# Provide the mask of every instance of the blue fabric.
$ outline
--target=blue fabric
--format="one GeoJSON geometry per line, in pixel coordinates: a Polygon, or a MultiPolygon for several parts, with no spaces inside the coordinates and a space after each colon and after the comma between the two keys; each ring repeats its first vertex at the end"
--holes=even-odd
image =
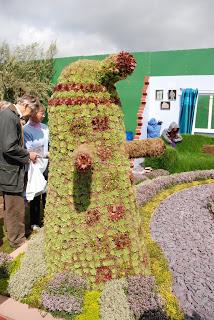
{"type": "Polygon", "coordinates": [[[126,141],[132,141],[134,137],[133,134],[134,133],[130,131],[126,131],[126,141]]]}
{"type": "Polygon", "coordinates": [[[161,124],[158,123],[160,122],[157,122],[155,118],[151,118],[148,123],[147,128],[147,138],[153,138],[160,137],[160,134],[161,124]]]}
{"type": "Polygon", "coordinates": [[[42,150],[42,156],[46,156],[48,152],[49,135],[49,131],[47,125],[40,123],[40,128],[35,127],[31,126],[29,120],[28,123],[24,125],[24,142],[26,149],[31,150],[38,149],[38,148],[42,150]]]}
{"type": "Polygon", "coordinates": [[[198,92],[197,88],[196,90],[188,88],[183,90],[182,91],[181,101],[180,108],[180,116],[179,121],[180,133],[183,134],[190,134],[192,133],[192,129],[194,114],[198,92]]]}

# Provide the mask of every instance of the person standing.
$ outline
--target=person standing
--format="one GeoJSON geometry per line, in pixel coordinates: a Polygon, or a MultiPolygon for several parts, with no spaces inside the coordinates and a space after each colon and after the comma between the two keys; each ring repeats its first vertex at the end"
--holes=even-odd
{"type": "Polygon", "coordinates": [[[40,103],[37,97],[30,95],[25,95],[17,99],[17,104],[8,106],[7,108],[1,111],[0,116],[0,191],[3,192],[4,202],[4,217],[8,240],[11,247],[16,248],[26,241],[25,234],[25,209],[23,193],[24,187],[25,164],[31,161],[35,162],[37,158],[37,154],[34,152],[30,152],[24,149],[24,141],[22,124],[21,119],[30,116],[31,113],[39,107],[40,103]]]}
{"type": "MultiPolygon", "coordinates": [[[[45,117],[45,107],[41,104],[38,109],[33,112],[30,117],[28,122],[24,125],[24,140],[25,146],[28,151],[33,150],[37,152],[41,158],[48,158],[49,133],[48,126],[42,122],[45,117]]],[[[40,209],[41,195],[36,195],[34,199],[30,201],[30,224],[32,230],[36,230],[41,225],[40,216],[40,209]]],[[[43,210],[45,206],[46,197],[46,193],[42,193],[42,198],[43,210]]],[[[43,174],[47,181],[47,172],[48,172],[47,168],[43,174]]]]}

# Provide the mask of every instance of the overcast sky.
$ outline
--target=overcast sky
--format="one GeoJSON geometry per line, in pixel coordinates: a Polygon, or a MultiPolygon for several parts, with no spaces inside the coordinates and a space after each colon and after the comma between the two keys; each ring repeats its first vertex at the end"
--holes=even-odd
{"type": "Polygon", "coordinates": [[[66,56],[87,55],[117,52],[121,50],[127,50],[133,52],[199,48],[205,48],[214,47],[214,0],[91,0],[0,0],[0,42],[5,40],[10,44],[28,44],[32,42],[39,42],[47,45],[53,40],[57,41],[58,52],[57,56],[66,56]]]}

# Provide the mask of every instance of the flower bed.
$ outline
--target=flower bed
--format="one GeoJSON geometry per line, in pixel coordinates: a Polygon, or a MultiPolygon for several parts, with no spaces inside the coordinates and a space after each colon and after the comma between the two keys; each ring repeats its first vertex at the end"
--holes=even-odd
{"type": "Polygon", "coordinates": [[[214,179],[214,170],[203,170],[199,171],[195,171],[187,172],[165,176],[159,177],[152,180],[147,180],[141,184],[137,185],[136,188],[137,194],[136,194],[139,205],[142,205],[149,201],[149,200],[159,192],[164,189],[173,185],[179,184],[182,183],[192,182],[198,180],[210,179],[214,179]]]}

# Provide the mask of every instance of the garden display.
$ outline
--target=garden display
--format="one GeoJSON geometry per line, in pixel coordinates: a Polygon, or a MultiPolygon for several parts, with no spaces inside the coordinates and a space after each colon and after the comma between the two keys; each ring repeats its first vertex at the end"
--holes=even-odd
{"type": "Polygon", "coordinates": [[[64,69],[59,79],[59,84],[55,87],[55,91],[49,102],[49,124],[51,136],[49,180],[49,189],[45,214],[45,252],[48,269],[52,272],[67,270],[87,278],[92,288],[102,288],[105,282],[112,279],[116,279],[129,275],[148,274],[149,268],[146,249],[143,242],[143,231],[140,225],[139,212],[136,206],[135,194],[130,181],[130,167],[129,156],[141,156],[162,154],[164,150],[164,144],[159,138],[150,143],[146,141],[126,143],[122,109],[114,84],[118,81],[125,78],[133,72],[136,63],[132,55],[122,52],[120,54],[110,56],[102,61],[88,61],[81,60],[70,65],[64,69]]]}
{"type": "MultiPolygon", "coordinates": [[[[194,319],[194,312],[208,317],[213,308],[208,305],[203,314],[200,304],[182,301],[180,287],[189,295],[188,287],[195,286],[200,275],[200,270],[196,270],[193,277],[190,271],[188,286],[181,283],[187,271],[174,265],[171,257],[175,257],[178,251],[178,261],[184,259],[185,253],[183,247],[185,240],[179,213],[183,205],[185,213],[189,210],[188,202],[192,208],[198,209],[196,226],[203,228],[203,218],[199,216],[202,208],[207,220],[211,225],[213,216],[204,202],[213,202],[211,195],[213,188],[214,170],[201,170],[170,175],[168,171],[160,169],[145,174],[133,173],[130,169],[130,159],[138,157],[162,157],[166,154],[164,142],[160,139],[125,142],[125,132],[122,109],[115,85],[117,81],[124,79],[133,72],[136,64],[134,57],[130,53],[122,52],[117,55],[111,55],[102,61],[82,60],[73,63],[64,69],[49,101],[48,115],[51,140],[48,191],[45,213],[44,227],[29,240],[27,252],[13,260],[5,254],[0,254],[0,292],[24,303],[50,313],[55,317],[78,320],[175,320],[194,319]],[[164,220],[163,214],[167,214],[167,221],[164,220]],[[188,196],[188,201],[185,197],[186,187],[188,196]],[[171,246],[171,238],[176,239],[171,246]],[[177,283],[172,283],[174,275],[177,283]],[[179,234],[175,233],[178,225],[179,234]]],[[[188,232],[194,217],[194,209],[187,214],[184,233],[188,232]]],[[[197,267],[204,266],[202,259],[197,259],[197,267]]],[[[207,287],[205,293],[208,300],[210,292],[207,287]]],[[[212,227],[207,226],[203,229],[210,232],[212,227]]],[[[190,243],[194,245],[193,233],[190,243]]],[[[207,250],[207,259],[212,258],[207,250]]],[[[205,270],[209,274],[209,265],[205,270]]],[[[190,260],[186,259],[187,267],[190,260]]],[[[194,254],[189,250],[188,255],[194,254]]]]}

